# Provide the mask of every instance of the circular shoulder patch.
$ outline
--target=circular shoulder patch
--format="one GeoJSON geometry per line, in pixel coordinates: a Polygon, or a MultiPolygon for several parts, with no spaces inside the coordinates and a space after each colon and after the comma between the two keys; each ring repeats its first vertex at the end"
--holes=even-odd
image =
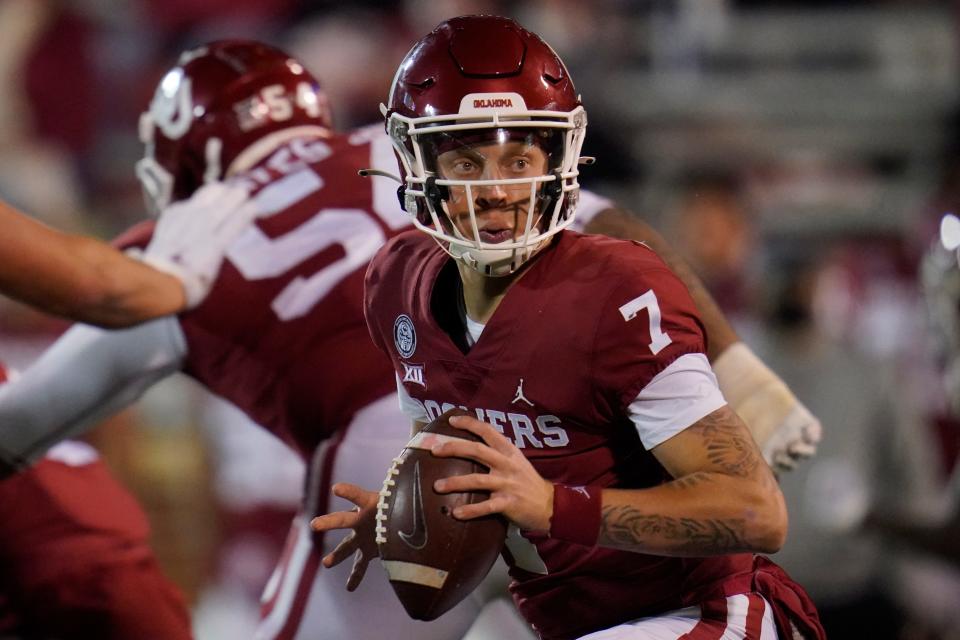
{"type": "Polygon", "coordinates": [[[407,315],[403,314],[398,316],[394,324],[393,334],[396,347],[401,357],[408,358],[412,356],[416,349],[416,334],[412,320],[407,315]]]}

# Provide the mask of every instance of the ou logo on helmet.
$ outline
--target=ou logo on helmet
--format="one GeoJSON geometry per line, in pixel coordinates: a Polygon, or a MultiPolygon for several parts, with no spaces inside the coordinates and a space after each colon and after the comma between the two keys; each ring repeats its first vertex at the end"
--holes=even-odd
{"type": "Polygon", "coordinates": [[[402,314],[396,318],[394,325],[393,334],[396,347],[399,354],[402,358],[408,358],[412,356],[416,349],[416,334],[412,320],[406,314],[402,314]]]}

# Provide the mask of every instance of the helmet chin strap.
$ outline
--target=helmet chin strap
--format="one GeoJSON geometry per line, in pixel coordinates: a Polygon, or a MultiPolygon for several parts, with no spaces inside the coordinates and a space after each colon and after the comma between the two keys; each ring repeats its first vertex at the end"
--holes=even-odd
{"type": "Polygon", "coordinates": [[[470,268],[490,277],[502,277],[514,273],[544,247],[548,244],[550,238],[546,238],[533,247],[513,249],[479,249],[457,245],[451,243],[448,248],[448,253],[455,259],[461,262],[470,268]]]}

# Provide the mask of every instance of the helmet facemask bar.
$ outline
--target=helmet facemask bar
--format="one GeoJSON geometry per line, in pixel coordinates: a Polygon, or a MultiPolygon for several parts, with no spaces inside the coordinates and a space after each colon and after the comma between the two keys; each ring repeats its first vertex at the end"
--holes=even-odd
{"type": "Polygon", "coordinates": [[[479,117],[459,115],[418,118],[407,118],[397,113],[391,114],[388,128],[405,173],[405,206],[414,217],[414,225],[435,238],[445,250],[471,267],[488,275],[506,275],[516,270],[546,244],[548,239],[572,223],[578,191],[578,166],[586,122],[582,106],[570,112],[532,111],[506,115],[496,113],[479,117]],[[481,179],[456,179],[439,174],[436,162],[439,138],[469,140],[474,147],[503,141],[504,131],[511,140],[530,139],[546,153],[548,165],[540,174],[513,178],[481,179]],[[526,220],[515,220],[513,237],[492,242],[483,239],[478,218],[477,201],[480,190],[496,188],[507,193],[519,193],[520,186],[525,186],[525,198],[512,201],[517,216],[520,212],[519,207],[527,203],[526,220]],[[467,201],[469,224],[465,231],[453,223],[444,201],[457,191],[462,192],[467,201]],[[543,140],[556,149],[544,148],[543,140]]]}
{"type": "Polygon", "coordinates": [[[139,125],[139,133],[140,141],[145,145],[145,156],[135,163],[135,173],[141,185],[145,205],[149,213],[156,216],[172,202],[175,179],[173,175],[158,162],[155,157],[155,123],[149,111],[141,114],[139,125]]]}

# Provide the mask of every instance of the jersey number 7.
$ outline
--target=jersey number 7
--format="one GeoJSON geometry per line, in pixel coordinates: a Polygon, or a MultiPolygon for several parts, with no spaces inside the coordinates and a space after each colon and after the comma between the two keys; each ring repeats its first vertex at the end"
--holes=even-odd
{"type": "Polygon", "coordinates": [[[640,310],[646,309],[648,313],[649,329],[651,340],[648,346],[654,355],[658,354],[662,349],[671,344],[672,340],[661,328],[661,313],[658,301],[652,289],[618,308],[625,321],[629,322],[636,317],[640,310]]]}

